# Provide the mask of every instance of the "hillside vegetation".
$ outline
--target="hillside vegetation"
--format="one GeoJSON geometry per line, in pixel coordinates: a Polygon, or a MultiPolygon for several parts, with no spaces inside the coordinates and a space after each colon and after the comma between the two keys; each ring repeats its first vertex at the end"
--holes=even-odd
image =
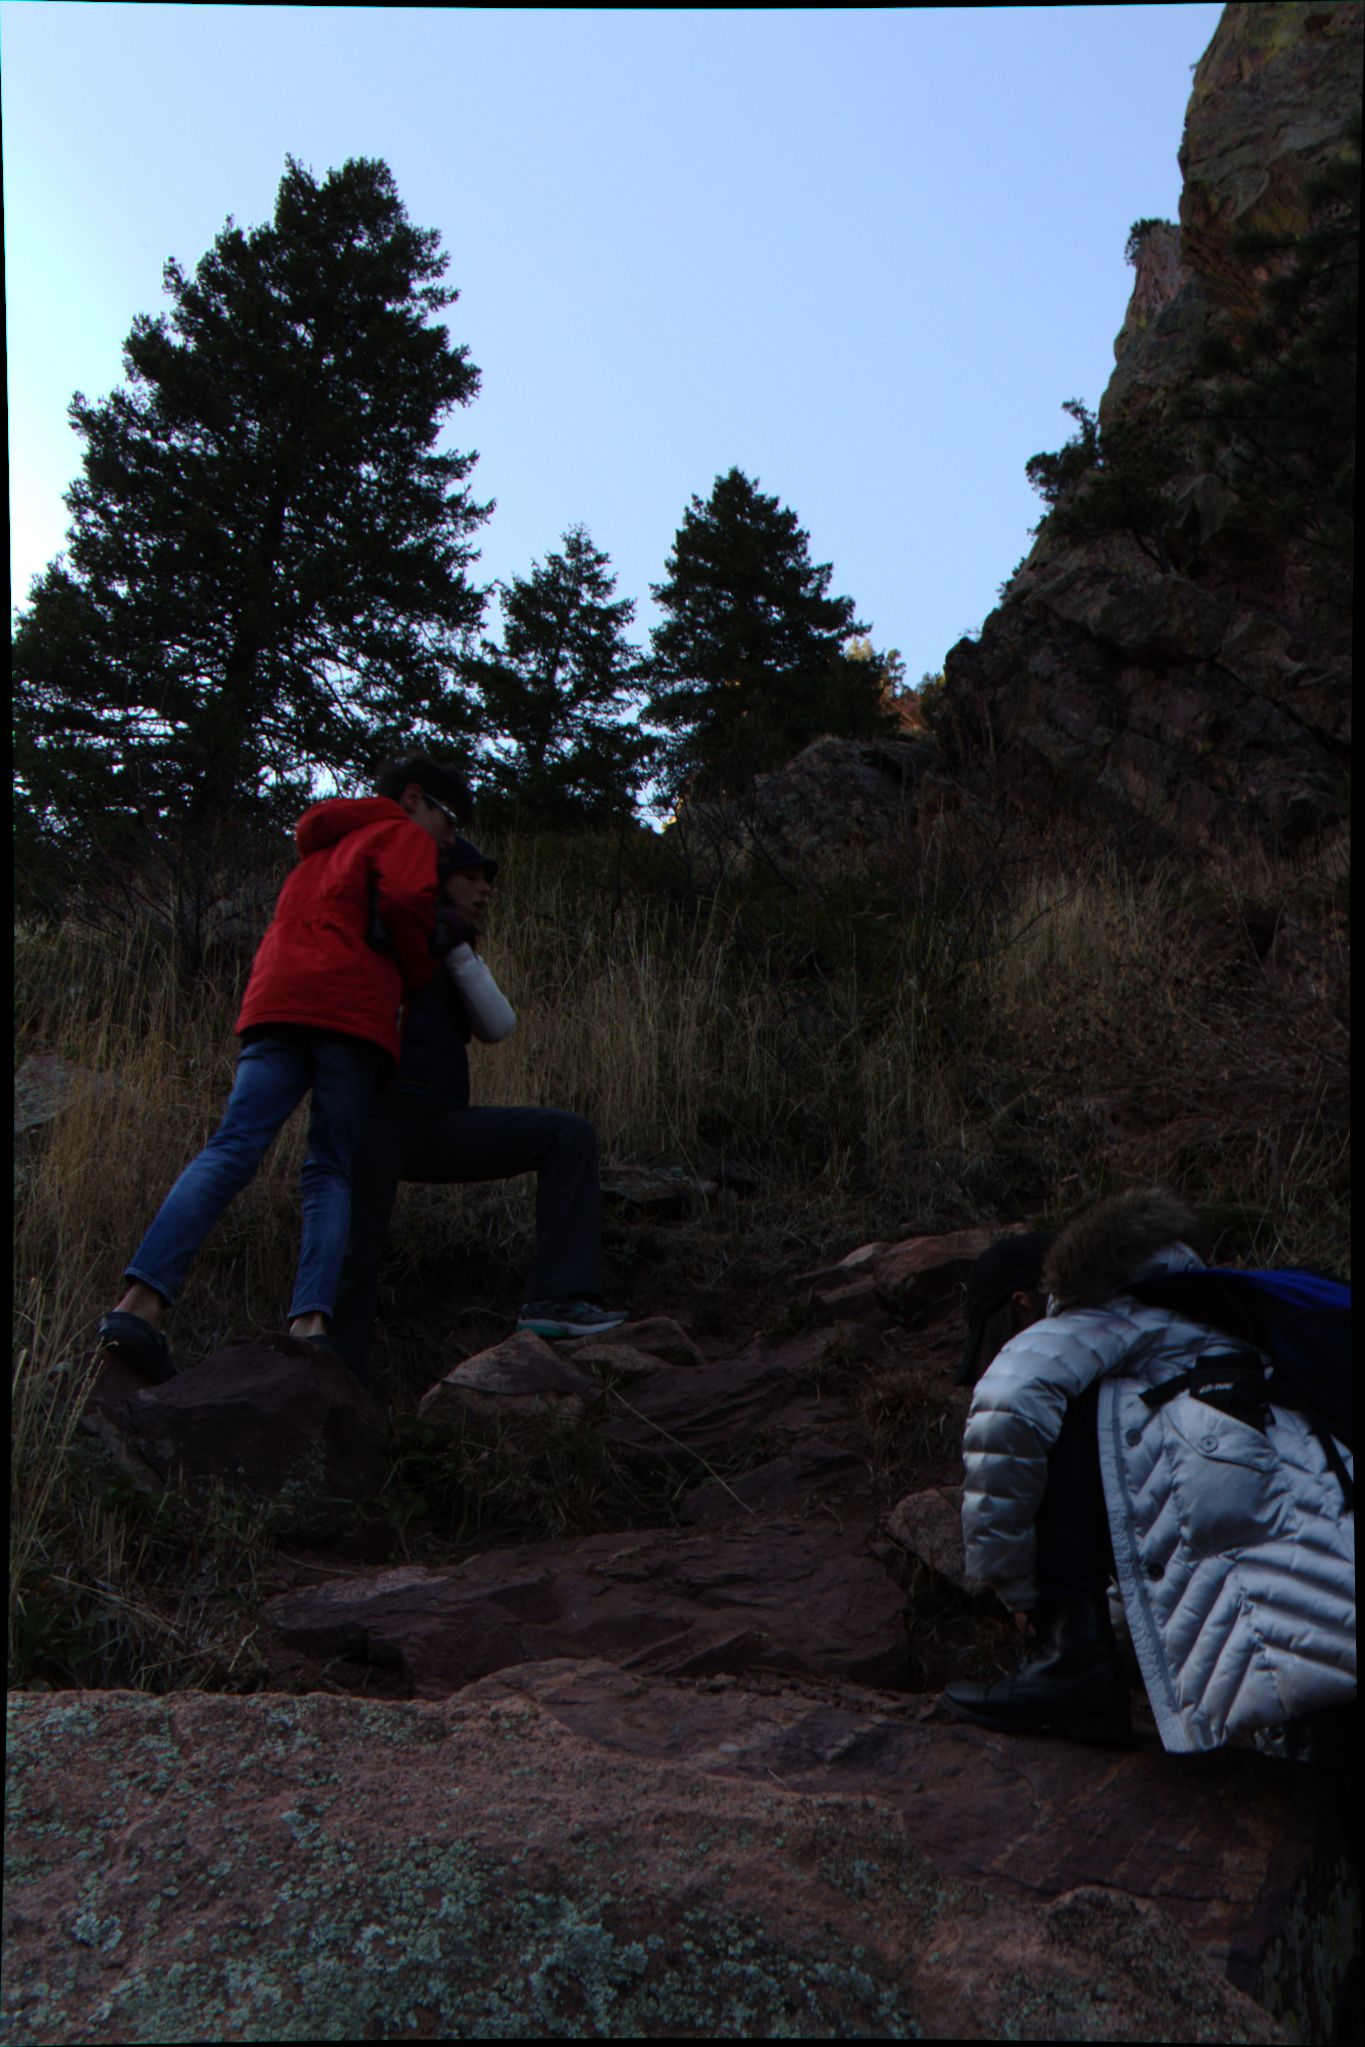
{"type": "MultiPolygon", "coordinates": [[[[864,866],[814,861],[799,887],[757,868],[704,892],[686,879],[666,835],[634,841],[623,862],[615,840],[530,838],[499,844],[503,880],[486,957],[520,1016],[512,1039],[474,1054],[475,1099],[570,1107],[595,1121],[605,1161],[744,1166],[757,1191],[723,1194],[682,1222],[607,1220],[606,1289],[631,1314],[674,1313],[703,1341],[745,1339],[799,1315],[792,1276],[866,1242],[977,1224],[1050,1223],[1116,1186],[1157,1179],[1184,1194],[1212,1223],[1218,1259],[1346,1270],[1348,1229],[1345,844],[1275,864],[1253,847],[1124,868],[1113,851],[997,827],[964,808],[864,866]]],[[[117,1297],[123,1263],[175,1176],[215,1127],[234,1072],[233,1020],[250,949],[206,955],[195,975],[176,973],[154,919],[92,912],[18,932],[16,1058],[54,1052],[87,1077],[24,1155],[18,1199],[10,1618],[12,1682],[254,1686],[253,1575],[280,1536],[269,1512],[223,1497],[211,1512],[174,1492],[149,1499],[89,1461],[75,1427],[98,1314],[117,1297]]],[[[422,1560],[506,1537],[612,1525],[614,1474],[601,1461],[547,1476],[488,1457],[436,1473],[414,1409],[442,1362],[495,1342],[511,1328],[532,1243],[532,1180],[462,1190],[404,1189],[386,1269],[381,1355],[396,1473],[387,1508],[404,1525],[403,1488],[446,1487],[446,1518],[415,1517],[406,1553],[422,1560]]],[[[280,1327],[298,1241],[299,1116],[203,1249],[169,1327],[181,1367],[252,1331],[280,1327]]]]}

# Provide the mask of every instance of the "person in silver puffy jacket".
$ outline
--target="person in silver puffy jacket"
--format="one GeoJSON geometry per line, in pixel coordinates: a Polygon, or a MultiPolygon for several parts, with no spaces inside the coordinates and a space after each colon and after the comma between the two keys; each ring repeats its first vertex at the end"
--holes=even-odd
{"type": "Polygon", "coordinates": [[[1019,1284],[996,1305],[965,1431],[963,1528],[968,1574],[994,1587],[1032,1645],[1017,1673],[989,1684],[950,1683],[945,1700],[958,1715],[1006,1732],[1049,1730],[1100,1743],[1131,1739],[1127,1678],[1109,1614],[1114,1589],[1164,1748],[1196,1753],[1353,1702],[1356,1691],[1354,1525],[1340,1479],[1309,1420],[1271,1405],[1264,1431],[1185,1392],[1149,1408],[1142,1394],[1235,1346],[1225,1335],[1125,1293],[1139,1279],[1200,1266],[1198,1222],[1185,1208],[1158,1189],[1110,1197],[1050,1240],[1030,1238],[1040,1285],[1019,1284]]]}

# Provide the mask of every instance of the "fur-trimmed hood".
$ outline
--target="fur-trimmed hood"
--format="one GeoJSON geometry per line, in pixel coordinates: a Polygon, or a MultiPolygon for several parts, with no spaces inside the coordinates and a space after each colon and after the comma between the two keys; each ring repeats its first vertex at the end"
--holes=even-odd
{"type": "Polygon", "coordinates": [[[1178,1248],[1196,1259],[1206,1234],[1197,1217],[1171,1194],[1160,1188],[1133,1189],[1107,1198],[1062,1228],[1048,1251],[1041,1274],[1043,1290],[1051,1297],[1051,1311],[1077,1306],[1098,1306],[1123,1291],[1161,1252],[1178,1248]]]}

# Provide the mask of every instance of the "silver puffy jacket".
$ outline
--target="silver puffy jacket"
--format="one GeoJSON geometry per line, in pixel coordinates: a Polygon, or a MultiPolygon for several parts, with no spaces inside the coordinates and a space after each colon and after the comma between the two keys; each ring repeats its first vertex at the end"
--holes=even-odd
{"type": "MultiPolygon", "coordinates": [[[[1029,1609],[1037,1602],[1033,1523],[1046,1481],[1048,1449],[1058,1435],[1067,1403],[1097,1379],[1100,1462],[1124,1617],[1165,1749],[1199,1752],[1356,1697],[1354,1523],[1321,1443],[1303,1417],[1272,1406],[1266,1433],[1183,1392],[1151,1411],[1141,1393],[1184,1372],[1227,1341],[1175,1313],[1119,1295],[1101,1307],[1055,1309],[1002,1348],[976,1387],[965,1432],[963,1526],[968,1573],[992,1585],[1010,1608],[1029,1609]]],[[[1146,1263],[1133,1279],[1200,1265],[1186,1245],[1172,1245],[1146,1263]]]]}

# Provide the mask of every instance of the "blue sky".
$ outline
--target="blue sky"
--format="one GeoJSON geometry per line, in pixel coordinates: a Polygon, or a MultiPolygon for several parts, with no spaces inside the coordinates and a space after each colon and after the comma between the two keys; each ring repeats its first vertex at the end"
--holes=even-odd
{"type": "Polygon", "coordinates": [[[1132,281],[1122,250],[1133,219],[1177,215],[1178,152],[1192,72],[1223,12],[1214,4],[721,10],[204,6],[19,0],[0,6],[11,487],[11,586],[16,603],[64,540],[63,492],[80,463],[65,409],[74,390],[99,398],[122,381],[121,344],[136,313],[162,309],[162,262],[196,263],[230,214],[244,227],[269,217],[287,152],[321,175],[350,156],[383,157],[415,224],[439,229],[460,298],[446,318],[484,377],[479,398],[452,418],[448,442],[480,451],[474,493],[498,503],[481,536],[481,582],[523,574],[581,520],[637,605],[637,638],[658,616],[649,598],[688,502],[735,464],[792,508],[881,647],[899,647],[913,683],[989,613],[1040,512],[1023,463],[1069,434],[1063,399],[1099,400],[1132,281]]]}

